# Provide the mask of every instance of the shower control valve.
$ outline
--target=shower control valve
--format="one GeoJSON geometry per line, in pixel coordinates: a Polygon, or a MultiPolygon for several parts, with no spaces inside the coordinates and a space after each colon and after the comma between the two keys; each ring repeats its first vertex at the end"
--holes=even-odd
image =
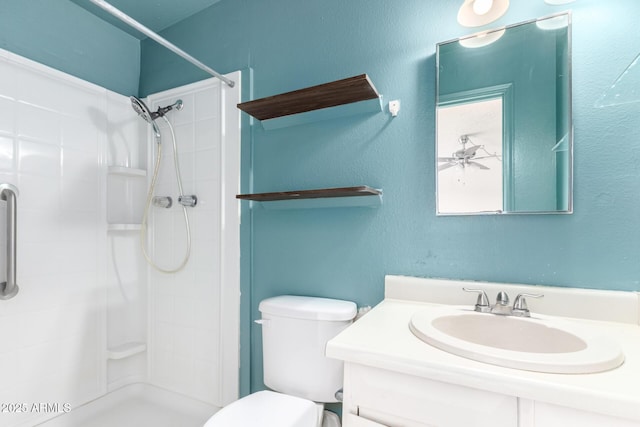
{"type": "Polygon", "coordinates": [[[172,198],[168,196],[154,196],[152,200],[152,203],[154,207],[165,208],[169,209],[172,205],[172,198]]]}
{"type": "Polygon", "coordinates": [[[195,207],[197,203],[197,196],[195,195],[180,195],[178,198],[178,202],[182,205],[188,207],[195,207]]]}

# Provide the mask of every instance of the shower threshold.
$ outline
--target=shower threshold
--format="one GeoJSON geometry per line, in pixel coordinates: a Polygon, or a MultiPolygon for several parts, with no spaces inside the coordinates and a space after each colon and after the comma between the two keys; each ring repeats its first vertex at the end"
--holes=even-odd
{"type": "Polygon", "coordinates": [[[38,425],[40,427],[144,427],[148,426],[161,427],[201,427],[219,408],[188,397],[143,383],[138,383],[123,387],[107,394],[100,398],[74,409],[68,413],[38,425]]]}

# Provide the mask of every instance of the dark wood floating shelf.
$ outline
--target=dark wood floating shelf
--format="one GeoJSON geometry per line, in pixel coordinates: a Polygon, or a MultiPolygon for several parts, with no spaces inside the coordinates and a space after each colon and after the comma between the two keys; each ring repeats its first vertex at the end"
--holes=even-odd
{"type": "Polygon", "coordinates": [[[366,186],[357,186],[353,187],[334,188],[294,191],[247,194],[241,194],[236,196],[237,199],[263,202],[285,200],[310,199],[347,197],[362,196],[378,196],[382,194],[381,190],[376,189],[366,186]]]}
{"type": "Polygon", "coordinates": [[[379,94],[367,75],[363,74],[357,76],[281,94],[238,104],[239,109],[262,121],[311,111],[379,98],[379,94]]]}

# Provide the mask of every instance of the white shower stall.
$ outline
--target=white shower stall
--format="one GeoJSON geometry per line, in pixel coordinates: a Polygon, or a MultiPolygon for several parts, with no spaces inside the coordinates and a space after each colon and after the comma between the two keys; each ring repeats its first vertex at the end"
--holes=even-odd
{"type": "MultiPolygon", "coordinates": [[[[194,415],[194,424],[238,396],[239,318],[239,207],[234,197],[239,188],[240,162],[240,117],[236,105],[240,100],[240,72],[227,75],[238,83],[232,88],[214,78],[149,96],[145,101],[152,109],[182,100],[185,108],[166,114],[175,129],[185,193],[197,195],[198,204],[188,209],[192,238],[191,256],[185,268],[174,274],[161,273],[148,266],[141,253],[140,222],[157,147],[148,124],[133,111],[128,98],[0,49],[0,183],[9,183],[19,188],[18,207],[17,283],[21,289],[15,298],[0,302],[0,403],[0,427],[26,427],[45,422],[48,426],[105,425],[90,421],[100,409],[113,416],[119,412],[108,407],[143,396],[147,406],[154,397],[164,409],[178,404],[194,415]]],[[[185,248],[185,232],[179,203],[169,209],[151,207],[146,244],[157,264],[172,266],[179,263],[185,248]]],[[[169,196],[177,201],[169,133],[160,122],[164,157],[155,194],[169,196]]]]}

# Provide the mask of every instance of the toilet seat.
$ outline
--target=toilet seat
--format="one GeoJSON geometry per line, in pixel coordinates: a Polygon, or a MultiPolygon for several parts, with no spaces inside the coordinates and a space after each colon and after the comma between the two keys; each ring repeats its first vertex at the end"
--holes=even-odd
{"type": "Polygon", "coordinates": [[[238,400],[223,408],[207,421],[204,427],[245,427],[249,426],[262,427],[316,427],[318,423],[318,409],[314,402],[304,399],[271,391],[260,391],[238,400]]]}

